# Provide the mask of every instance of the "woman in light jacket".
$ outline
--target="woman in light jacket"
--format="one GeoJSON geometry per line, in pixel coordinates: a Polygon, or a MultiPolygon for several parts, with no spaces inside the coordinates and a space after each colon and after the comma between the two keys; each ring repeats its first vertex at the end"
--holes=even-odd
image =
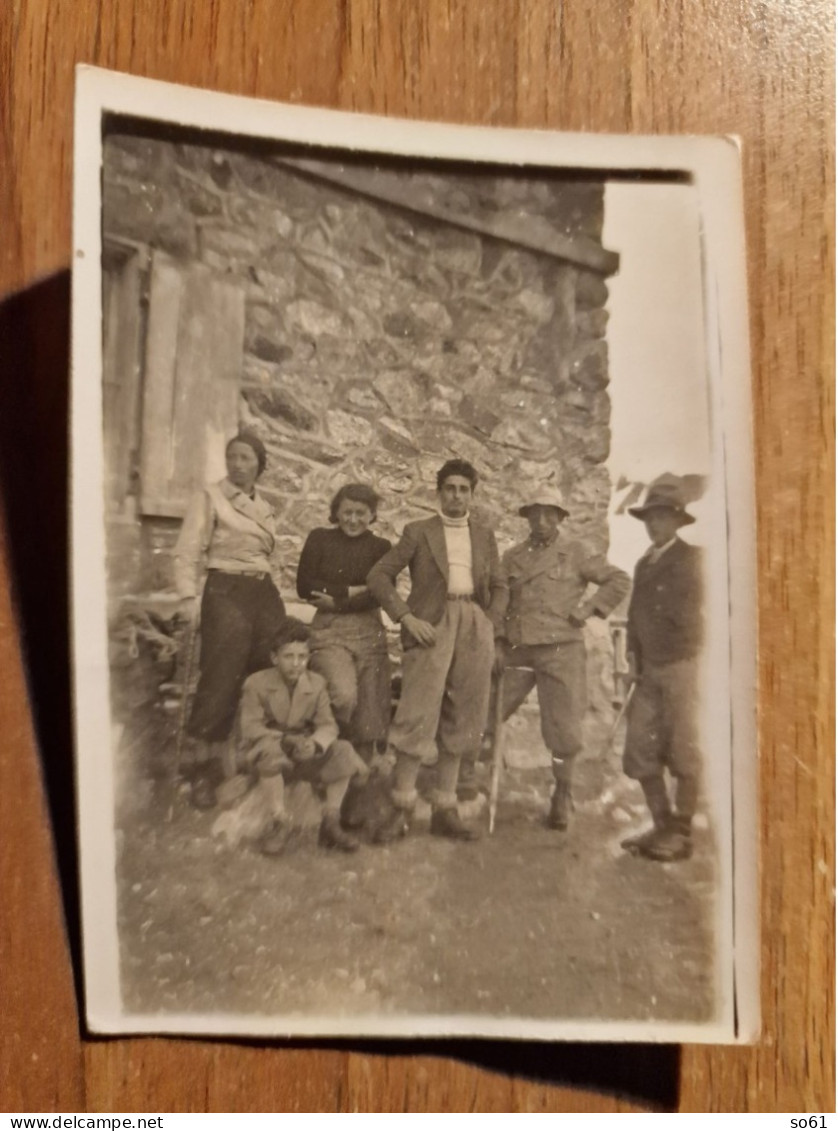
{"type": "Polygon", "coordinates": [[[197,616],[200,580],[206,576],[200,603],[200,676],[186,731],[193,741],[191,771],[193,805],[204,810],[216,804],[215,789],[233,770],[232,731],[243,682],[249,674],[270,666],[269,643],[285,616],[283,603],[271,576],[271,560],[275,547],[275,516],[271,505],[254,488],[266,465],[264,444],[253,434],[241,431],[226,446],[227,477],[196,494],[190,501],[176,545],[174,559],[176,589],[182,599],[182,609],[193,622],[197,616]]]}

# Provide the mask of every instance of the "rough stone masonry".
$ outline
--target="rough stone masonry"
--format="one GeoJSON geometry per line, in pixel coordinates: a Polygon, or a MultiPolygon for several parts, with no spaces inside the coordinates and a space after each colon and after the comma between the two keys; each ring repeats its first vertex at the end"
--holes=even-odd
{"type": "MultiPolygon", "coordinates": [[[[279,512],[280,587],[291,596],[299,552],[310,528],[327,523],[329,498],[346,480],[368,481],[384,496],[376,530],[394,540],[407,522],[433,511],[435,470],[451,455],[469,459],[482,475],[475,508],[496,530],[501,551],[527,534],[517,502],[541,482],[554,482],[565,492],[570,510],[569,532],[599,551],[607,547],[609,422],[606,276],[616,270],[617,257],[601,248],[604,184],[560,173],[435,167],[353,159],[343,164],[277,150],[214,147],[114,134],[105,141],[103,236],[164,251],[184,265],[199,262],[223,278],[239,280],[246,297],[239,408],[240,423],[258,432],[268,447],[270,464],[259,485],[279,512]]],[[[133,530],[111,527],[111,540],[136,536],[153,550],[154,575],[114,578],[132,591],[165,586],[176,522],[138,516],[133,530]]],[[[134,557],[111,554],[116,571],[136,569],[134,557]]]]}

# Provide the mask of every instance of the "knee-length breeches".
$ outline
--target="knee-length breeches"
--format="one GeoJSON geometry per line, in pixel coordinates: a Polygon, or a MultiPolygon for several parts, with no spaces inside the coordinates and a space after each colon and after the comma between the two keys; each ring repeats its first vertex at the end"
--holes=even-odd
{"type": "Polygon", "coordinates": [[[556,757],[572,760],[583,747],[583,722],[587,705],[586,654],[584,641],[573,641],[561,644],[522,645],[513,648],[507,655],[507,666],[504,673],[503,718],[507,718],[518,709],[534,686],[537,690],[542,734],[546,746],[556,757]]]}
{"type": "Polygon", "coordinates": [[[333,712],[343,734],[353,743],[368,743],[386,740],[390,715],[391,693],[391,671],[386,635],[378,610],[353,613],[317,613],[312,624],[310,668],[326,679],[333,712]]]}
{"type": "Polygon", "coordinates": [[[626,776],[639,780],[658,775],[666,768],[676,776],[698,777],[702,766],[697,722],[698,670],[696,660],[688,659],[663,665],[645,664],[629,708],[623,766],[626,776]]]}

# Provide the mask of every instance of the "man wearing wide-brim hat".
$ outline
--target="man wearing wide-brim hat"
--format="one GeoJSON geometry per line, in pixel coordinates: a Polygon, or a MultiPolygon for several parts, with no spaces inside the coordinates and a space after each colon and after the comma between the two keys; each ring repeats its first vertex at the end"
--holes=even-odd
{"type": "Polygon", "coordinates": [[[507,552],[502,559],[503,599],[497,606],[504,673],[502,711],[504,720],[517,710],[535,685],[537,689],[543,738],[551,754],[555,782],[548,821],[552,828],[566,829],[570,817],[573,764],[583,745],[582,725],[587,703],[586,652],[582,629],[590,615],[607,616],[627,594],[630,583],[628,575],[608,562],[603,555],[589,552],[581,542],[562,537],[559,527],[569,514],[560,490],[550,485],[536,488],[519,508],[519,514],[529,522],[530,536],[507,552]],[[597,588],[587,595],[591,584],[597,588]]]}
{"type": "Polygon", "coordinates": [[[654,824],[649,832],[624,840],[623,848],[661,862],[687,859],[692,853],[691,829],[698,798],[701,762],[697,730],[697,666],[703,638],[701,550],[677,537],[680,528],[696,521],[687,510],[683,480],[667,473],[653,481],[640,505],[628,508],[628,513],[644,522],[652,545],[637,563],[628,614],[627,651],[636,684],[629,710],[624,757],[624,773],[640,782],[654,824]],[[674,800],[670,799],[665,773],[674,781],[674,800]]]}

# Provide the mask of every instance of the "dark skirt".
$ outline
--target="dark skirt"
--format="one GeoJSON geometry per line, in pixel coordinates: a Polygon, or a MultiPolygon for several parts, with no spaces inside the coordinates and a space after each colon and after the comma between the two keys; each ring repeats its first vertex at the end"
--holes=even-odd
{"type": "Polygon", "coordinates": [[[273,637],[286,615],[282,600],[270,576],[254,577],[210,569],[201,602],[200,638],[200,676],[187,729],[190,736],[205,741],[221,741],[229,737],[236,715],[243,683],[251,673],[271,666],[270,650],[273,637]]]}

